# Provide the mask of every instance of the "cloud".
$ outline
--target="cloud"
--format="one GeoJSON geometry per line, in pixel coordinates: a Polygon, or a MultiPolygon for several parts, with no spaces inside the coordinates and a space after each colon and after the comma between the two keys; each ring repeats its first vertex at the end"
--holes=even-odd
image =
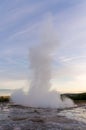
{"type": "Polygon", "coordinates": [[[64,10],[64,12],[60,12],[59,14],[56,14],[55,19],[56,23],[59,23],[55,25],[57,26],[57,29],[59,29],[62,39],[60,39],[62,43],[63,48],[64,47],[66,46],[66,48],[70,46],[71,47],[73,47],[73,45],[77,47],[82,46],[80,45],[81,43],[82,42],[83,46],[84,46],[86,41],[85,37],[86,29],[86,19],[85,14],[86,10],[85,5],[86,7],[86,3],[85,1],[83,2],[79,2],[81,3],[77,2],[77,4],[75,6],[71,6],[71,7],[64,10]],[[85,39],[83,40],[85,41],[81,41],[81,38],[82,40],[85,39]]]}
{"type": "MultiPolygon", "coordinates": [[[[69,85],[74,88],[74,83],[77,87],[78,85],[80,86],[78,82],[79,82],[80,78],[83,79],[86,73],[86,66],[85,68],[86,62],[86,12],[86,1],[84,0],[69,1],[51,0],[40,2],[39,1],[27,2],[23,0],[22,1],[18,0],[11,2],[8,6],[7,3],[2,3],[1,10],[2,10],[0,14],[1,18],[0,29],[2,32],[0,36],[1,40],[0,47],[0,69],[1,75],[5,76],[6,75],[11,79],[12,73],[8,76],[8,72],[15,73],[15,77],[22,79],[25,77],[21,78],[21,74],[25,76],[28,67],[24,67],[27,66],[29,61],[28,54],[28,47],[36,45],[39,41],[39,37],[38,35],[40,31],[40,25],[42,22],[46,14],[52,12],[53,17],[53,21],[58,34],[59,42],[59,47],[57,53],[55,57],[54,66],[54,73],[56,79],[57,77],[57,81],[60,80],[62,81],[65,77],[69,77],[68,81],[66,78],[66,84],[62,85],[64,90],[69,85]],[[19,71],[19,73],[16,72],[19,71]],[[17,69],[20,68],[22,69],[17,69]]],[[[12,84],[14,83],[15,84],[13,81],[12,84]]],[[[85,81],[84,82],[86,85],[85,81]]]]}
{"type": "Polygon", "coordinates": [[[2,30],[9,26],[9,27],[14,24],[16,24],[17,21],[18,23],[20,19],[21,23],[22,21],[25,17],[26,15],[29,19],[29,17],[37,12],[38,12],[38,11],[41,7],[42,6],[41,3],[35,3],[37,4],[29,5],[30,4],[23,5],[23,4],[20,6],[16,5],[16,8],[10,9],[6,11],[6,15],[3,17],[2,18],[0,24],[0,25],[2,29],[2,30]]]}
{"type": "Polygon", "coordinates": [[[5,89],[3,88],[10,89],[16,89],[25,87],[27,84],[27,80],[14,80],[10,79],[12,80],[2,79],[4,80],[0,80],[0,89],[5,89]]]}
{"type": "Polygon", "coordinates": [[[80,61],[77,62],[79,63],[75,62],[74,64],[74,61],[72,65],[71,63],[69,64],[63,64],[63,66],[61,67],[58,68],[60,69],[55,69],[55,71],[53,73],[53,79],[52,84],[53,82],[53,87],[59,91],[64,92],[85,92],[86,86],[86,62],[84,63],[80,61]]]}

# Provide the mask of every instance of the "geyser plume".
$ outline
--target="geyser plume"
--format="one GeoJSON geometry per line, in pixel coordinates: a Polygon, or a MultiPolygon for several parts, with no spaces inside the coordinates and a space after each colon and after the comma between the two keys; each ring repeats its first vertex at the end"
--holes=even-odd
{"type": "Polygon", "coordinates": [[[29,49],[29,53],[30,65],[32,72],[32,78],[30,86],[27,94],[24,93],[23,90],[19,90],[15,91],[12,95],[12,99],[15,103],[27,106],[36,107],[44,107],[59,108],[63,108],[68,106],[71,107],[74,105],[72,101],[73,100],[67,99],[69,98],[64,98],[64,100],[61,99],[60,94],[55,91],[50,91],[51,86],[50,81],[52,77],[50,76],[52,76],[51,72],[52,66],[53,57],[55,49],[58,47],[58,42],[56,34],[54,30],[53,23],[51,18],[49,18],[46,23],[45,21],[42,27],[41,38],[41,39],[40,43],[29,49]]]}

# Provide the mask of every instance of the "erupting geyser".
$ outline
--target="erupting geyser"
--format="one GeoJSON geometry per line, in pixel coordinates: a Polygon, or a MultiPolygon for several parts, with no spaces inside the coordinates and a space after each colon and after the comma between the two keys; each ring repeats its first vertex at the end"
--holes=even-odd
{"type": "Polygon", "coordinates": [[[46,107],[57,108],[72,107],[74,105],[73,101],[67,98],[64,98],[64,100],[61,99],[60,94],[55,91],[50,91],[51,86],[50,82],[51,78],[51,65],[53,58],[53,56],[54,52],[58,45],[58,42],[56,34],[54,30],[53,23],[51,18],[49,18],[42,28],[42,34],[40,44],[38,44],[35,46],[29,49],[30,66],[32,70],[32,78],[30,86],[27,94],[24,93],[23,90],[16,90],[11,96],[13,101],[18,104],[26,106],[37,107],[46,107]]]}

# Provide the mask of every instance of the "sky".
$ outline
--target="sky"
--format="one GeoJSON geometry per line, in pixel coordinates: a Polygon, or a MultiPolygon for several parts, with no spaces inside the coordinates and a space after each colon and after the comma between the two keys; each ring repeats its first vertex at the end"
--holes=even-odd
{"type": "Polygon", "coordinates": [[[58,37],[59,45],[55,56],[54,57],[52,73],[52,88],[56,89],[57,91],[64,92],[86,92],[86,0],[8,0],[4,0],[2,1],[0,0],[0,89],[14,89],[29,86],[30,82],[30,77],[29,56],[29,48],[37,44],[39,40],[39,37],[40,27],[42,23],[45,19],[47,15],[47,14],[51,14],[53,18],[53,23],[57,33],[58,37]]]}

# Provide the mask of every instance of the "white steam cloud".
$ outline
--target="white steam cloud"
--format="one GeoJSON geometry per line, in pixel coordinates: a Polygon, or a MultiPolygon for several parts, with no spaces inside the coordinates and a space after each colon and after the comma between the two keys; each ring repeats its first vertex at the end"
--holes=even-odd
{"type": "Polygon", "coordinates": [[[64,98],[64,100],[62,100],[60,94],[55,91],[50,91],[51,86],[50,81],[52,77],[52,73],[51,72],[52,68],[52,64],[55,50],[58,46],[58,41],[56,33],[53,26],[52,18],[50,16],[49,18],[42,26],[41,39],[40,43],[33,47],[29,49],[29,53],[30,65],[32,74],[32,78],[31,83],[29,87],[28,93],[26,94],[22,91],[24,90],[18,90],[13,93],[11,97],[12,97],[12,99],[15,103],[27,106],[36,107],[46,107],[57,108],[72,107],[74,105],[72,101],[73,100],[67,99],[69,98],[64,98]]]}

